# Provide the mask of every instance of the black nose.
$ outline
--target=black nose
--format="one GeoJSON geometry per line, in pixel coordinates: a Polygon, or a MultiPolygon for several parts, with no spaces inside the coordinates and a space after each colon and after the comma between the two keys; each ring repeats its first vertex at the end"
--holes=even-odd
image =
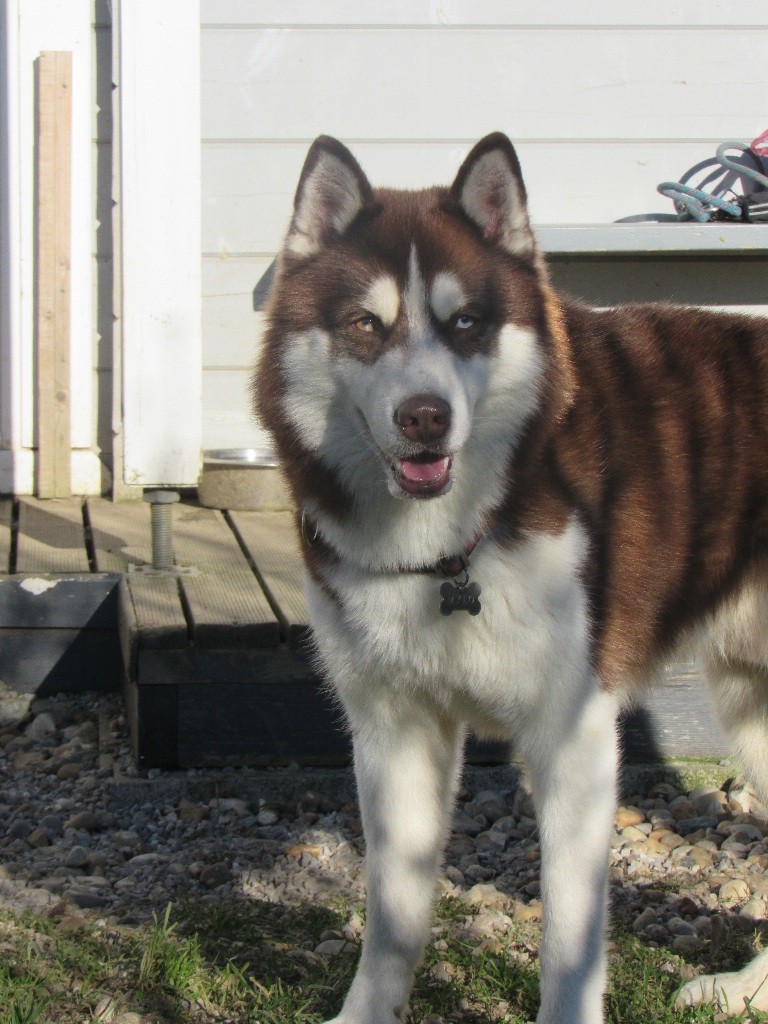
{"type": "Polygon", "coordinates": [[[406,398],[395,411],[395,421],[403,435],[409,440],[421,442],[425,444],[436,441],[444,437],[450,427],[451,417],[451,409],[449,404],[437,395],[421,394],[406,398]]]}

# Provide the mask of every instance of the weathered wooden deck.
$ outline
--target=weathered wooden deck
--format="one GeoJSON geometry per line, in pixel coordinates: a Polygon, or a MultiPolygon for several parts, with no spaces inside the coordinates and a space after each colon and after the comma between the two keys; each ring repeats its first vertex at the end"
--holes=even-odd
{"type": "MultiPolygon", "coordinates": [[[[131,570],[151,563],[150,507],[143,502],[116,504],[101,498],[0,501],[0,679],[15,688],[44,693],[60,690],[124,689],[137,761],[143,767],[191,767],[228,764],[333,764],[347,761],[350,747],[340,717],[308,660],[308,629],[298,550],[289,513],[220,512],[187,500],[173,507],[175,561],[195,572],[154,576],[131,570]]],[[[714,721],[708,695],[694,666],[675,665],[639,711],[624,720],[624,743],[629,759],[723,756],[727,746],[714,721]]],[[[473,746],[472,757],[478,761],[499,759],[500,747],[473,746]]]]}
{"type": "Polygon", "coordinates": [[[7,574],[0,577],[0,628],[5,654],[0,653],[0,678],[22,689],[114,689],[123,675],[137,761],[145,766],[241,763],[335,762],[348,758],[347,740],[307,658],[307,618],[291,517],[288,513],[220,512],[187,501],[173,507],[175,561],[191,573],[152,575],[134,571],[151,563],[150,507],[143,502],[118,504],[99,498],[52,500],[21,499],[0,503],[0,564],[7,574]]]}

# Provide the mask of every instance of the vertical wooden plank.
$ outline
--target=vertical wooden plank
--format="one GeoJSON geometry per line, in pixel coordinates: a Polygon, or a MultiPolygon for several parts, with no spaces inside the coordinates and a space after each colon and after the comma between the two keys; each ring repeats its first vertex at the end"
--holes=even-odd
{"type": "Polygon", "coordinates": [[[121,407],[123,483],[134,486],[169,486],[196,485],[201,467],[201,252],[199,6],[186,0],[116,0],[113,9],[116,69],[119,84],[114,96],[119,136],[118,227],[120,282],[121,407]]]}
{"type": "Polygon", "coordinates": [[[12,501],[5,499],[0,499],[0,574],[8,573],[10,569],[11,530],[12,514],[12,501]]]}
{"type": "Polygon", "coordinates": [[[36,144],[37,152],[36,320],[37,483],[38,497],[68,497],[71,493],[70,343],[71,181],[71,110],[72,54],[65,51],[42,52],[36,63],[37,73],[36,144]]]}

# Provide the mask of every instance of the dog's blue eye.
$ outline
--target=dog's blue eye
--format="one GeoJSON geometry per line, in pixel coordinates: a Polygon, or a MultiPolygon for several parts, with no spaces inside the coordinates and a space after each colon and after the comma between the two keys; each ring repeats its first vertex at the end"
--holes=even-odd
{"type": "Polygon", "coordinates": [[[454,322],[454,327],[459,330],[469,330],[477,324],[477,318],[467,314],[463,314],[458,316],[457,316],[454,322]]]}

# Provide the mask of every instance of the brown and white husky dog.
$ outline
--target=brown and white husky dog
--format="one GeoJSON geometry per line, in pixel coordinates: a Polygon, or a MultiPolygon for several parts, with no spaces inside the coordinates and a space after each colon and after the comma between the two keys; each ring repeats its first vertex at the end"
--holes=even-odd
{"type": "MultiPolygon", "coordinates": [[[[414,972],[428,932],[435,879],[447,837],[466,726],[483,736],[509,738],[528,768],[541,834],[543,915],[540,1023],[595,1024],[603,1020],[607,870],[617,771],[616,713],[624,699],[681,637],[699,644],[724,726],[763,796],[768,785],[768,323],[749,317],[662,305],[635,305],[597,312],[553,293],[530,225],[518,159],[507,137],[493,133],[473,147],[451,187],[411,191],[373,189],[349,150],[325,136],[313,143],[299,181],[293,218],[282,250],[256,382],[258,412],[273,436],[296,503],[316,652],[349,718],[367,849],[368,921],[361,958],[338,1024],[394,1024],[405,1017],[414,972]]],[[[679,995],[686,1004],[717,998],[735,1012],[757,992],[754,1006],[768,1008],[768,950],[744,972],[694,980],[679,995]]]]}

